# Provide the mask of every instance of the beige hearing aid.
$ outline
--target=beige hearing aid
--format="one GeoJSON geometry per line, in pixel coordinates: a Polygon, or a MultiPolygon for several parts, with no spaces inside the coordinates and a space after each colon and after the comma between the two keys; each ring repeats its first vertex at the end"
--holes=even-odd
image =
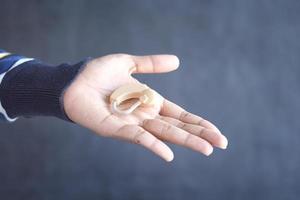
{"type": "Polygon", "coordinates": [[[111,94],[110,99],[110,104],[111,102],[113,112],[115,112],[121,114],[129,114],[133,112],[139,105],[151,106],[155,104],[156,100],[155,92],[146,85],[144,84],[140,84],[130,83],[122,86],[117,89],[111,94]],[[121,110],[121,109],[117,107],[123,102],[130,99],[137,99],[137,100],[132,106],[125,110],[121,110]]]}

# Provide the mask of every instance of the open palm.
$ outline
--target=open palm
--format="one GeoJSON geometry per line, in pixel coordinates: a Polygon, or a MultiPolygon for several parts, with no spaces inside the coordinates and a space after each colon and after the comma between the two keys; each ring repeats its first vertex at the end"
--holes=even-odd
{"type": "Polygon", "coordinates": [[[227,140],[213,124],[202,118],[186,111],[177,105],[165,99],[156,92],[158,100],[155,106],[149,107],[140,106],[132,113],[128,115],[121,115],[112,112],[109,100],[109,97],[114,90],[123,85],[129,83],[140,83],[130,74],[135,73],[161,73],[175,70],[180,65],[177,56],[169,55],[135,56],[124,54],[114,54],[91,60],[77,77],[75,81],[68,87],[64,95],[64,108],[69,118],[75,122],[89,129],[102,136],[123,139],[143,146],[149,149],[167,161],[173,160],[173,153],[170,149],[163,141],[165,141],[184,146],[207,155],[211,154],[214,146],[225,149],[227,146],[227,140]]]}

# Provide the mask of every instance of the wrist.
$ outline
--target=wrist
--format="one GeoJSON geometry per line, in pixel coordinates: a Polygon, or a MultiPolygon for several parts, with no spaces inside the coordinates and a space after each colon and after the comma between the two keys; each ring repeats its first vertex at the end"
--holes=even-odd
{"type": "Polygon", "coordinates": [[[0,86],[0,95],[1,103],[7,114],[10,118],[14,118],[22,116],[24,117],[41,116],[54,116],[65,120],[69,120],[64,110],[63,101],[63,94],[66,89],[75,78],[85,64],[86,60],[73,65],[67,64],[62,64],[58,66],[52,66],[33,60],[20,65],[17,67],[9,71],[4,77],[0,86]]]}

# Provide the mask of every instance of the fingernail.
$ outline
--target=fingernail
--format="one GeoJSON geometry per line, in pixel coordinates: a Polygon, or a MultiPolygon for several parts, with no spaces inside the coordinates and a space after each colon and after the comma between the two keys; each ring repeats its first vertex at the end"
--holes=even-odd
{"type": "Polygon", "coordinates": [[[213,148],[210,148],[205,154],[206,156],[210,156],[213,152],[213,148]]]}
{"type": "Polygon", "coordinates": [[[226,137],[224,135],[223,138],[222,142],[220,146],[221,149],[227,149],[228,145],[228,141],[226,137]]]}
{"type": "Polygon", "coordinates": [[[174,157],[173,155],[172,157],[166,158],[166,161],[169,162],[173,161],[174,157]]]}
{"type": "Polygon", "coordinates": [[[167,162],[171,162],[174,158],[174,154],[171,150],[168,155],[164,158],[167,162]]]}

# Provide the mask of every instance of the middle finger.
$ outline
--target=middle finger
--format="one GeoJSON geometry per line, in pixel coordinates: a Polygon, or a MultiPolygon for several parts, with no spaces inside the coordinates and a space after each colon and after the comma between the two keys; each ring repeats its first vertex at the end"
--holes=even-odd
{"type": "Polygon", "coordinates": [[[213,150],[213,148],[211,144],[205,140],[199,137],[189,133],[188,132],[173,125],[162,120],[158,119],[146,119],[148,120],[144,120],[143,126],[146,130],[150,132],[157,137],[163,140],[179,145],[184,146],[207,155],[207,156],[211,154],[213,150]]]}

